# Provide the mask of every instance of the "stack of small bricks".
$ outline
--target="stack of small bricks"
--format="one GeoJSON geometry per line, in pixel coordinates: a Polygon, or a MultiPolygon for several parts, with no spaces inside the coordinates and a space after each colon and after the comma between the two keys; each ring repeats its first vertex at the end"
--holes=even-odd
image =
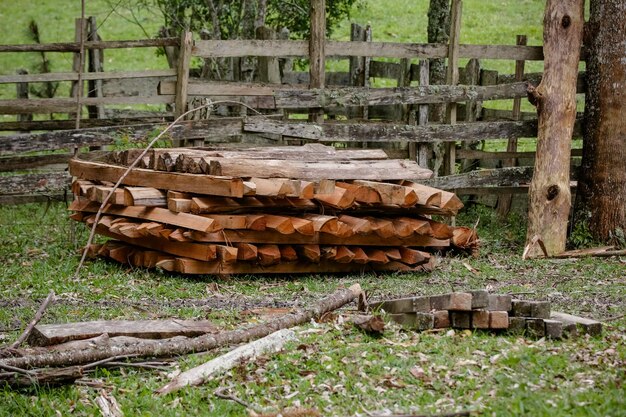
{"type": "Polygon", "coordinates": [[[552,312],[549,301],[529,301],[513,299],[509,294],[489,294],[485,289],[466,292],[456,292],[439,295],[410,297],[388,300],[373,303],[369,306],[375,311],[384,310],[389,318],[405,328],[421,331],[432,329],[452,328],[459,329],[476,329],[498,331],[506,330],[513,334],[525,334],[531,337],[558,339],[584,334],[596,336],[601,333],[602,326],[600,322],[559,312],[552,312]]]}

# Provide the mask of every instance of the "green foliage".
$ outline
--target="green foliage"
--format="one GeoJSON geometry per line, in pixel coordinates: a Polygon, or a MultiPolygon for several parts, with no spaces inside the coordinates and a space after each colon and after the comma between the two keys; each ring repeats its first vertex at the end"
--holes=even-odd
{"type": "Polygon", "coordinates": [[[591,220],[591,214],[587,212],[588,213],[581,212],[580,215],[579,220],[574,223],[569,237],[569,246],[575,249],[590,247],[596,243],[592,233],[589,227],[589,223],[591,220]]]}
{"type": "MultiPolygon", "coordinates": [[[[216,1],[208,0],[136,0],[135,5],[131,0],[128,6],[140,9],[159,8],[163,17],[165,26],[174,32],[179,33],[185,29],[204,33],[208,37],[214,39],[226,39],[253,38],[255,24],[262,22],[278,31],[287,27],[293,39],[303,39],[308,37],[310,31],[309,10],[310,0],[294,0],[290,1],[274,0],[268,0],[265,11],[259,5],[259,1],[253,0],[216,1]]],[[[348,17],[353,7],[363,4],[363,0],[327,0],[326,5],[328,35],[330,35],[337,24],[348,17]]]]}
{"type": "MultiPolygon", "coordinates": [[[[155,129],[141,139],[135,139],[123,132],[117,134],[114,138],[114,143],[112,146],[113,150],[122,150],[136,148],[144,148],[157,136],[163,131],[160,129],[155,129]]],[[[169,148],[173,146],[171,137],[165,135],[152,146],[155,148],[169,148]]]]}

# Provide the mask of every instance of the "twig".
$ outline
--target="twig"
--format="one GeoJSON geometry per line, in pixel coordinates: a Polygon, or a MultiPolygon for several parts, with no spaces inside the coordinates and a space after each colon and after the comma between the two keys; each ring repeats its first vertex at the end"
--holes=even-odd
{"type": "Polygon", "coordinates": [[[626,314],[621,314],[621,315],[610,317],[606,319],[603,320],[603,322],[606,322],[618,320],[624,317],[626,317],[626,314]]]}
{"type": "Polygon", "coordinates": [[[34,317],[24,331],[13,344],[9,345],[11,349],[17,349],[28,337],[36,325],[41,319],[46,309],[50,303],[54,300],[55,296],[55,291],[51,290],[47,297],[42,303],[39,308],[34,317]]]}
{"type": "Polygon", "coordinates": [[[133,367],[138,368],[149,369],[160,370],[165,371],[171,368],[167,366],[154,365],[149,363],[143,362],[127,362],[111,361],[101,365],[107,367],[111,366],[112,367],[133,367]]]}
{"type": "Polygon", "coordinates": [[[29,376],[33,376],[35,373],[32,371],[13,366],[0,363],[0,369],[2,369],[10,372],[17,373],[29,376]]]}
{"type": "Polygon", "coordinates": [[[214,391],[214,395],[219,398],[233,401],[243,406],[247,409],[252,410],[257,413],[261,413],[262,411],[250,404],[231,394],[224,394],[223,392],[232,388],[232,385],[227,387],[223,387],[218,389],[214,391]]]}
{"type": "Polygon", "coordinates": [[[121,359],[125,359],[138,356],[133,354],[131,355],[120,355],[107,358],[91,363],[82,366],[82,369],[85,370],[107,364],[111,362],[117,361],[121,359]]]}
{"type": "Polygon", "coordinates": [[[535,291],[523,291],[521,292],[512,292],[506,293],[509,295],[528,295],[535,294],[535,291]]]}
{"type": "Polygon", "coordinates": [[[184,119],[187,115],[205,108],[212,107],[217,104],[222,104],[229,103],[243,106],[255,112],[260,115],[263,115],[259,111],[243,103],[229,100],[221,100],[219,101],[211,102],[185,112],[178,117],[154,138],[150,141],[143,151],[124,172],[108,193],[97,212],[95,218],[88,240],[83,251],[83,253],[74,275],[74,279],[77,279],[80,271],[86,259],[90,247],[95,236],[97,226],[102,215],[103,210],[108,203],[111,197],[131,171],[141,161],[153,145],[158,142],[162,136],[175,126],[179,122],[184,119]]]}

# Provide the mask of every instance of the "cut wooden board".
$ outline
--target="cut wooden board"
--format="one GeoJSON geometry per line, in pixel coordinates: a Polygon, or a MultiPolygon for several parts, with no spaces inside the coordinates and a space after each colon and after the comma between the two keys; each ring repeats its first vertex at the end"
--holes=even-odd
{"type": "MultiPolygon", "coordinates": [[[[133,206],[123,207],[107,204],[102,211],[105,213],[120,216],[141,219],[173,225],[204,232],[215,232],[223,228],[216,220],[204,217],[186,213],[175,213],[168,210],[156,207],[149,207],[133,206]]],[[[99,204],[86,200],[74,200],[70,205],[69,210],[96,213],[100,208],[99,204]]]]}
{"type": "Polygon", "coordinates": [[[178,336],[193,337],[209,333],[218,333],[218,328],[210,322],[205,320],[200,321],[170,319],[166,320],[141,320],[131,321],[121,320],[81,322],[35,326],[27,341],[32,346],[49,346],[75,340],[89,339],[106,333],[109,337],[126,336],[147,339],[163,339],[178,336]]]}
{"type": "MultiPolygon", "coordinates": [[[[241,178],[236,178],[178,173],[169,173],[143,169],[132,169],[123,180],[123,184],[134,186],[148,187],[201,194],[231,197],[243,197],[244,193],[243,182],[241,178]]],[[[69,163],[70,174],[81,179],[116,182],[123,176],[127,169],[122,167],[95,162],[91,162],[72,158],[69,163]]]]}
{"type": "Polygon", "coordinates": [[[415,161],[403,160],[385,160],[363,161],[359,160],[347,162],[323,161],[316,162],[292,160],[259,160],[255,159],[204,157],[205,162],[213,168],[210,174],[220,176],[244,177],[281,178],[294,178],[314,181],[322,179],[349,180],[355,179],[364,180],[375,180],[426,179],[432,177],[432,171],[421,167],[415,161]]]}

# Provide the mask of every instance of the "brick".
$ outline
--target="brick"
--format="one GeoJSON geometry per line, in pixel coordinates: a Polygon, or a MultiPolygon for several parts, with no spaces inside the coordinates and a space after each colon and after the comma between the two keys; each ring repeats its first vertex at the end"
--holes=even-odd
{"type": "Polygon", "coordinates": [[[479,329],[489,329],[490,321],[490,312],[485,310],[474,310],[472,313],[472,328],[479,329]]]}
{"type": "Polygon", "coordinates": [[[472,307],[472,295],[469,293],[462,293],[453,293],[431,296],[430,299],[430,306],[432,310],[440,310],[463,311],[471,311],[472,307]]]}
{"type": "Polygon", "coordinates": [[[546,337],[553,339],[562,339],[564,331],[563,328],[563,324],[561,321],[548,319],[544,319],[546,337]]]}
{"type": "Polygon", "coordinates": [[[531,302],[523,300],[512,300],[512,316],[517,317],[531,317],[532,311],[531,302]]]}
{"type": "Polygon", "coordinates": [[[508,315],[508,311],[490,311],[489,324],[489,329],[508,329],[509,324],[508,315]]]}
{"type": "Polygon", "coordinates": [[[472,296],[472,309],[485,309],[488,305],[488,292],[485,290],[474,290],[469,292],[472,296]]]}
{"type": "Polygon", "coordinates": [[[523,317],[509,317],[509,325],[508,332],[512,334],[520,335],[524,334],[524,333],[526,329],[526,319],[523,317]]]}
{"type": "Polygon", "coordinates": [[[432,329],[434,325],[434,315],[427,313],[401,313],[399,314],[388,314],[389,318],[403,327],[407,329],[414,330],[423,330],[432,329]]]}
{"type": "Polygon", "coordinates": [[[527,334],[531,337],[540,338],[545,336],[545,324],[543,319],[539,318],[526,318],[526,330],[527,334]]]}
{"type": "Polygon", "coordinates": [[[488,305],[487,310],[492,311],[510,311],[512,307],[512,297],[509,295],[489,294],[488,299],[488,305]]]}
{"type": "Polygon", "coordinates": [[[571,324],[575,324],[578,333],[584,334],[588,334],[591,336],[597,336],[601,335],[602,331],[602,324],[598,321],[558,312],[551,312],[551,319],[562,321],[565,324],[569,324],[571,329],[571,324]]]}
{"type": "Polygon", "coordinates": [[[433,311],[434,321],[434,328],[447,328],[451,326],[450,318],[449,316],[449,312],[446,310],[440,310],[436,311],[433,311]]]}
{"type": "Polygon", "coordinates": [[[374,310],[380,309],[384,310],[388,313],[394,314],[414,312],[424,312],[426,313],[430,311],[430,301],[429,297],[411,297],[409,298],[393,299],[371,304],[370,307],[374,310]]]}
{"type": "Polygon", "coordinates": [[[531,317],[536,318],[550,319],[550,302],[546,301],[532,301],[531,304],[531,317]]]}
{"type": "Polygon", "coordinates": [[[416,320],[415,329],[420,331],[425,330],[432,329],[434,326],[434,315],[429,313],[415,312],[416,320]]]}
{"type": "Polygon", "coordinates": [[[451,326],[454,328],[467,329],[471,328],[471,321],[472,313],[464,311],[450,311],[449,316],[450,314],[450,318],[451,326]]]}

